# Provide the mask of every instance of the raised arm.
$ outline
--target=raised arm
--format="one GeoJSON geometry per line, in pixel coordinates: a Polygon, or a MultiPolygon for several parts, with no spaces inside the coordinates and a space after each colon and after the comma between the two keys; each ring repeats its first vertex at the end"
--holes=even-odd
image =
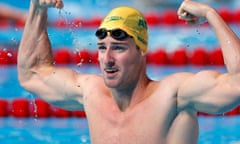
{"type": "Polygon", "coordinates": [[[178,14],[180,19],[185,19],[188,23],[193,24],[200,23],[204,21],[205,20],[209,21],[208,22],[212,27],[214,31],[215,32],[220,44],[220,46],[222,49],[225,64],[229,73],[238,73],[240,70],[240,41],[239,39],[231,29],[224,21],[219,15],[216,11],[216,10],[211,7],[210,6],[195,2],[189,0],[185,0],[179,9],[178,14]]]}
{"type": "Polygon", "coordinates": [[[183,108],[190,107],[198,111],[213,113],[222,113],[227,111],[235,107],[240,104],[240,43],[239,39],[236,35],[213,8],[207,5],[195,2],[189,0],[185,0],[180,7],[178,12],[179,18],[185,20],[189,23],[194,24],[198,23],[205,19],[212,27],[219,41],[223,54],[224,60],[227,70],[227,74],[221,74],[217,72],[213,71],[207,71],[199,72],[198,74],[190,76],[180,87],[178,92],[179,104],[180,109],[183,108]]]}
{"type": "Polygon", "coordinates": [[[47,11],[48,7],[62,8],[63,4],[61,0],[32,0],[30,4],[30,8],[29,13],[24,30],[18,53],[18,75],[20,83],[24,88],[31,92],[32,92],[51,103],[68,109],[77,109],[81,107],[80,103],[82,102],[80,76],[72,70],[63,68],[58,68],[54,67],[53,63],[54,63],[51,49],[51,45],[48,37],[47,30],[47,11]]]}

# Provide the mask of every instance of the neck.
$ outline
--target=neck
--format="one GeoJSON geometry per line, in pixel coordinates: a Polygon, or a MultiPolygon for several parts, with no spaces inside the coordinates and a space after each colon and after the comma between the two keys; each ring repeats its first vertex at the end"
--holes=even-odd
{"type": "Polygon", "coordinates": [[[140,79],[132,83],[125,88],[117,89],[112,89],[112,94],[113,98],[115,101],[118,107],[122,112],[126,111],[126,109],[132,106],[133,106],[138,103],[145,97],[144,92],[145,89],[150,80],[148,78],[145,73],[140,79]]]}

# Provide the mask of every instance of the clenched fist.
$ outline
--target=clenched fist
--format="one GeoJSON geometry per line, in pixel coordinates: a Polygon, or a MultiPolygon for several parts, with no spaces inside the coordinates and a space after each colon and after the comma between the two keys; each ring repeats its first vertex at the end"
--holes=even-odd
{"type": "Polygon", "coordinates": [[[44,7],[52,7],[59,8],[63,8],[64,5],[63,4],[62,0],[32,0],[33,4],[37,5],[35,6],[44,7]]]}

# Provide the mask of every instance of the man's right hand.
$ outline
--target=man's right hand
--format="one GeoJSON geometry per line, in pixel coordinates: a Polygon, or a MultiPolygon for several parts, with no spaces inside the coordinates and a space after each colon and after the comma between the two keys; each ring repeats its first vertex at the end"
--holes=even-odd
{"type": "Polygon", "coordinates": [[[63,4],[62,0],[32,0],[32,3],[39,7],[46,7],[44,8],[52,7],[59,8],[59,9],[63,8],[64,4],[63,4]]]}

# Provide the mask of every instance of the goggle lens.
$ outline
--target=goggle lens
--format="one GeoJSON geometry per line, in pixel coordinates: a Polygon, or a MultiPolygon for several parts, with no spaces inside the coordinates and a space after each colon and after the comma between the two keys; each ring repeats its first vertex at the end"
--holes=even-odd
{"type": "Polygon", "coordinates": [[[111,37],[117,40],[123,40],[127,38],[128,37],[130,37],[126,32],[120,29],[106,30],[108,29],[98,29],[95,34],[98,39],[100,39],[100,40],[105,38],[108,34],[109,31],[111,37]]]}

